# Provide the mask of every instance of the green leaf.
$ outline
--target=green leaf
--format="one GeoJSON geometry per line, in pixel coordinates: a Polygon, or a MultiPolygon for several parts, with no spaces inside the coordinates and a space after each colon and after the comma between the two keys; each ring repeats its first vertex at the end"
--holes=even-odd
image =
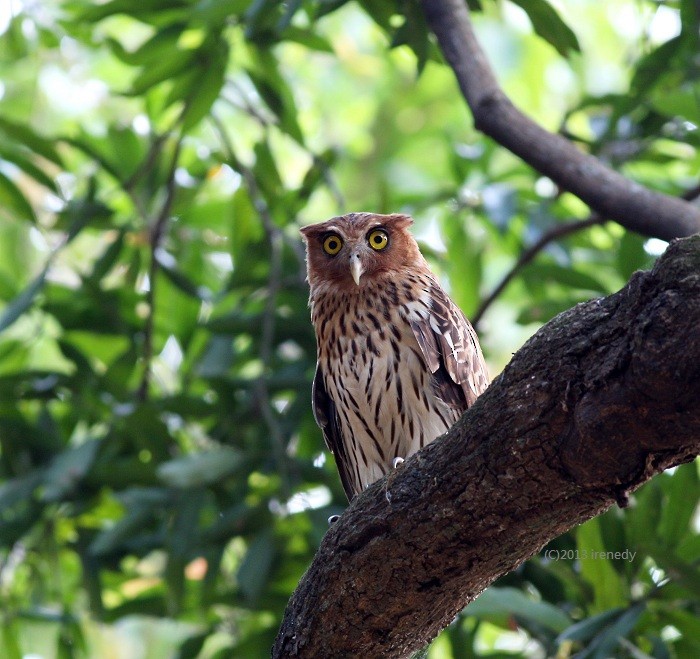
{"type": "Polygon", "coordinates": [[[557,607],[545,601],[536,601],[526,595],[518,589],[507,587],[496,587],[492,586],[485,591],[473,602],[464,609],[463,613],[483,619],[499,618],[503,624],[507,626],[507,619],[511,616],[531,621],[555,632],[561,632],[569,627],[571,622],[570,618],[557,607]]]}
{"type": "Polygon", "coordinates": [[[324,16],[333,12],[347,4],[350,0],[319,0],[316,4],[314,17],[316,20],[324,16]]]}
{"type": "Polygon", "coordinates": [[[2,629],[1,635],[2,641],[2,656],[8,659],[23,659],[23,654],[20,647],[19,640],[18,627],[17,623],[11,620],[3,620],[0,626],[2,629]]]}
{"type": "Polygon", "coordinates": [[[42,497],[43,501],[57,501],[71,496],[78,490],[82,481],[91,468],[94,462],[101,444],[101,440],[89,440],[77,447],[65,450],[56,456],[45,473],[42,497]]]}
{"type": "Polygon", "coordinates": [[[89,279],[99,281],[108,274],[115,264],[124,245],[125,231],[121,230],[100,256],[94,263],[92,271],[89,276],[89,279]]]}
{"type": "Polygon", "coordinates": [[[686,534],[693,533],[691,528],[693,516],[700,498],[700,481],[696,462],[690,462],[679,466],[672,475],[666,474],[660,476],[661,485],[667,495],[667,501],[662,511],[658,529],[658,536],[667,547],[675,548],[686,534]]]}
{"type": "Polygon", "coordinates": [[[129,509],[126,515],[109,528],[99,533],[90,545],[90,551],[93,555],[97,556],[109,554],[120,549],[127,541],[132,540],[137,537],[139,532],[149,526],[153,516],[153,511],[151,507],[140,506],[136,506],[129,509]]]}
{"type": "Polygon", "coordinates": [[[465,224],[450,217],[444,220],[441,224],[447,246],[447,258],[445,264],[450,276],[450,281],[453,288],[452,295],[457,303],[468,317],[472,314],[479,299],[479,292],[482,274],[482,264],[481,251],[478,243],[469,235],[465,224]]]}
{"type": "Polygon", "coordinates": [[[664,503],[660,476],[645,485],[634,494],[634,504],[626,512],[626,533],[631,547],[639,547],[643,542],[659,538],[657,532],[660,518],[664,503]]]}
{"type": "Polygon", "coordinates": [[[200,0],[192,9],[190,14],[193,22],[200,23],[207,27],[213,26],[217,27],[226,23],[226,18],[233,17],[239,18],[250,5],[250,0],[200,0]]]}
{"type": "Polygon", "coordinates": [[[169,53],[169,56],[158,59],[149,65],[144,67],[132,83],[130,89],[124,94],[130,96],[140,96],[153,87],[167,80],[172,79],[185,72],[192,66],[196,58],[196,51],[175,49],[169,53]]]}
{"type": "Polygon", "coordinates": [[[294,16],[301,7],[304,0],[289,0],[285,4],[283,13],[276,25],[276,32],[282,32],[289,27],[294,16]]]}
{"type": "Polygon", "coordinates": [[[4,210],[4,213],[9,216],[16,216],[35,224],[37,220],[33,209],[20,189],[13,181],[0,171],[0,210],[4,210]]]}
{"type": "Polygon", "coordinates": [[[569,267],[564,267],[551,263],[532,263],[525,269],[524,276],[538,282],[542,282],[553,281],[562,284],[567,287],[604,294],[608,293],[607,287],[602,284],[599,280],[591,275],[575,270],[569,267]]]}
{"type": "Polygon", "coordinates": [[[405,20],[395,33],[392,39],[390,46],[392,48],[402,45],[407,45],[412,49],[417,59],[417,69],[419,74],[423,71],[429,55],[430,44],[429,37],[429,32],[424,13],[417,4],[412,3],[408,3],[405,8],[405,20]]]}
{"type": "Polygon", "coordinates": [[[182,131],[188,131],[198,123],[207,114],[218,97],[224,82],[229,49],[223,41],[218,41],[210,51],[203,56],[200,52],[200,66],[203,70],[196,79],[194,85],[186,102],[185,109],[182,116],[182,131]]]}
{"type": "Polygon", "coordinates": [[[632,92],[631,97],[637,98],[645,94],[665,76],[669,73],[668,63],[677,53],[683,44],[683,39],[680,35],[666,41],[660,45],[650,53],[638,61],[634,74],[630,83],[630,88],[632,92]]]}
{"type": "Polygon", "coordinates": [[[633,605],[623,613],[619,617],[613,624],[594,641],[595,652],[593,655],[594,659],[607,659],[617,654],[616,650],[619,644],[620,639],[625,638],[637,624],[646,607],[644,601],[633,605]]]}
{"type": "Polygon", "coordinates": [[[254,604],[259,598],[269,578],[272,565],[276,552],[272,530],[266,528],[256,536],[249,546],[237,573],[237,580],[239,588],[248,602],[254,604]]]}
{"type": "Polygon", "coordinates": [[[189,637],[179,647],[174,659],[196,659],[203,647],[205,642],[212,632],[211,628],[207,630],[189,637]]]}
{"type": "Polygon", "coordinates": [[[287,133],[291,137],[303,146],[304,140],[302,132],[297,120],[298,114],[292,90],[279,71],[279,66],[277,61],[270,52],[260,48],[253,48],[251,53],[255,66],[247,70],[251,82],[255,85],[258,92],[273,113],[278,117],[280,129],[287,133]]]}
{"type": "Polygon", "coordinates": [[[682,609],[678,608],[669,607],[663,614],[666,619],[682,633],[684,637],[695,639],[700,641],[700,618],[682,609]]]}
{"type": "Polygon", "coordinates": [[[179,290],[196,299],[201,300],[212,300],[212,294],[210,290],[203,286],[199,285],[192,281],[182,272],[168,264],[166,265],[161,257],[156,257],[160,266],[162,272],[179,290]]]}
{"type": "Polygon", "coordinates": [[[30,149],[35,153],[47,159],[60,167],[63,167],[63,161],[55,147],[55,141],[47,139],[34,132],[31,128],[24,124],[17,123],[6,118],[0,116],[0,132],[5,133],[5,139],[9,141],[13,141],[30,149]]]}
{"type": "Polygon", "coordinates": [[[245,14],[246,29],[245,34],[246,38],[250,40],[256,40],[260,35],[271,31],[277,19],[278,12],[276,11],[280,3],[276,0],[253,0],[250,4],[245,14]]]}
{"type": "Polygon", "coordinates": [[[574,641],[587,641],[597,635],[604,629],[614,620],[618,619],[624,609],[616,608],[590,617],[578,622],[564,630],[557,638],[555,642],[560,645],[565,640],[574,641]]]}
{"type": "Polygon", "coordinates": [[[44,285],[49,266],[47,265],[37,277],[16,297],[4,308],[0,317],[0,332],[4,331],[32,306],[35,297],[42,289],[44,285]]]}
{"type": "Polygon", "coordinates": [[[563,57],[567,57],[570,52],[580,52],[580,46],[574,32],[562,19],[554,8],[545,0],[510,0],[521,7],[528,15],[536,34],[552,45],[563,57]]]}
{"type": "Polygon", "coordinates": [[[382,0],[359,0],[359,3],[363,9],[381,28],[387,32],[391,30],[391,19],[396,13],[396,3],[392,1],[382,0]]]}
{"type": "Polygon", "coordinates": [[[311,29],[296,27],[298,26],[290,26],[285,29],[281,38],[287,41],[298,43],[310,49],[321,52],[334,53],[333,45],[324,37],[311,29]]]}
{"type": "Polygon", "coordinates": [[[599,520],[595,518],[576,528],[576,541],[579,555],[586,556],[580,562],[582,577],[591,584],[594,594],[594,600],[591,609],[598,612],[624,605],[626,598],[624,584],[620,575],[616,572],[611,563],[605,556],[606,550],[601,533],[599,520]]]}
{"type": "Polygon", "coordinates": [[[97,23],[105,18],[119,14],[126,14],[144,20],[148,19],[150,14],[166,10],[172,10],[177,7],[182,7],[184,13],[188,6],[187,0],[114,0],[101,4],[77,4],[76,19],[91,23],[97,23]]]}
{"type": "Polygon", "coordinates": [[[58,195],[58,189],[53,178],[47,174],[33,162],[30,151],[26,149],[19,149],[8,143],[0,144],[0,158],[12,163],[18,167],[26,174],[45,187],[58,195]]]}
{"type": "Polygon", "coordinates": [[[622,277],[627,281],[635,271],[648,268],[653,260],[644,250],[644,245],[645,239],[638,234],[626,230],[620,241],[620,245],[617,251],[617,267],[622,277]]]}
{"type": "Polygon", "coordinates": [[[700,574],[696,560],[693,564],[684,561],[677,557],[675,553],[667,548],[650,543],[642,546],[647,553],[666,573],[668,577],[674,581],[677,585],[691,593],[697,598],[700,598],[700,574]]]}
{"type": "Polygon", "coordinates": [[[112,38],[105,39],[107,44],[121,61],[132,66],[147,66],[161,58],[167,58],[177,49],[177,45],[183,31],[188,26],[184,23],[177,23],[168,26],[158,31],[149,39],[142,44],[134,51],[130,52],[125,49],[120,42],[112,38]]]}
{"type": "Polygon", "coordinates": [[[189,488],[210,485],[226,478],[235,472],[242,465],[243,457],[239,451],[229,447],[220,447],[214,449],[167,461],[160,465],[157,470],[158,477],[164,484],[178,488],[189,488]]]}

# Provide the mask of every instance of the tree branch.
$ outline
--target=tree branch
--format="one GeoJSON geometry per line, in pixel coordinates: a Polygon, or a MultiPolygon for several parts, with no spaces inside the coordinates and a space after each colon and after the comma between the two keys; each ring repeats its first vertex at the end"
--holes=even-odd
{"type": "Polygon", "coordinates": [[[520,270],[534,259],[540,251],[550,243],[589,227],[605,223],[607,220],[595,214],[584,219],[556,225],[544,233],[535,243],[523,250],[515,263],[487,297],[481,303],[471,319],[472,325],[477,328],[485,312],[520,270]]]}
{"type": "Polygon", "coordinates": [[[429,24],[436,36],[444,56],[456,75],[460,88],[473,114],[476,127],[562,187],[579,197],[598,214],[615,221],[632,231],[666,240],[691,235],[700,231],[700,209],[680,199],[649,190],[607,167],[594,157],[583,153],[562,136],[548,132],[527,117],[515,107],[500,88],[472,29],[466,2],[462,0],[423,0],[422,4],[429,24]]]}
{"type": "Polygon", "coordinates": [[[700,450],[700,236],[673,242],[651,272],[637,273],[618,294],[581,304],[555,318],[526,343],[503,372],[444,438],[429,445],[356,499],[326,534],[314,561],[289,602],[272,657],[406,656],[429,641],[490,583],[526,560],[553,538],[619,502],[624,504],[628,493],[664,469],[692,459],[700,450]]]}

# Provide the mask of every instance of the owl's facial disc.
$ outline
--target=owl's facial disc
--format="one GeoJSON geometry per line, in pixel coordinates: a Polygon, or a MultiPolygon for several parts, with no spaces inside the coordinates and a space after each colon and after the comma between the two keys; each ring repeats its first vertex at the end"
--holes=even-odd
{"type": "Polygon", "coordinates": [[[361,277],[364,272],[364,267],[361,260],[360,255],[358,251],[353,251],[350,255],[350,272],[353,279],[356,285],[359,286],[361,277]]]}

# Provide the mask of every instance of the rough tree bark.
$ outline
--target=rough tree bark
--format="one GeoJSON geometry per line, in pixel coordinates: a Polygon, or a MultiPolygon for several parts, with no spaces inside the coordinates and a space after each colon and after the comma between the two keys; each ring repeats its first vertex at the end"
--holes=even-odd
{"type": "Polygon", "coordinates": [[[611,507],[656,473],[700,454],[700,235],[673,243],[651,272],[636,273],[626,287],[614,295],[579,305],[548,322],[514,357],[510,364],[451,431],[359,496],[328,531],[315,558],[290,601],[273,652],[273,657],[405,657],[428,642],[492,581],[521,564],[559,534],[611,507]]]}
{"type": "Polygon", "coordinates": [[[427,19],[445,57],[455,74],[463,95],[473,114],[476,127],[555,182],[563,189],[575,194],[601,216],[615,221],[633,231],[667,240],[700,232],[700,208],[680,199],[649,190],[607,167],[593,156],[583,153],[562,136],[548,132],[517,109],[500,88],[471,26],[466,0],[421,0],[427,19]]]}

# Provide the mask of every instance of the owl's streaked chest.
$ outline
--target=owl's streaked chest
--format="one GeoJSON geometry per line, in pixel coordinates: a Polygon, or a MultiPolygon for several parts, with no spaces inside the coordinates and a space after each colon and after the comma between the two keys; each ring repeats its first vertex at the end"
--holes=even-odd
{"type": "Polygon", "coordinates": [[[429,302],[419,299],[381,308],[375,304],[370,309],[347,299],[344,306],[322,305],[314,317],[319,349],[319,363],[324,376],[324,385],[338,412],[343,439],[355,461],[353,472],[362,489],[388,471],[395,457],[406,458],[446,431],[459,415],[435,396],[431,375],[411,326],[411,320],[429,314],[429,302]]]}

